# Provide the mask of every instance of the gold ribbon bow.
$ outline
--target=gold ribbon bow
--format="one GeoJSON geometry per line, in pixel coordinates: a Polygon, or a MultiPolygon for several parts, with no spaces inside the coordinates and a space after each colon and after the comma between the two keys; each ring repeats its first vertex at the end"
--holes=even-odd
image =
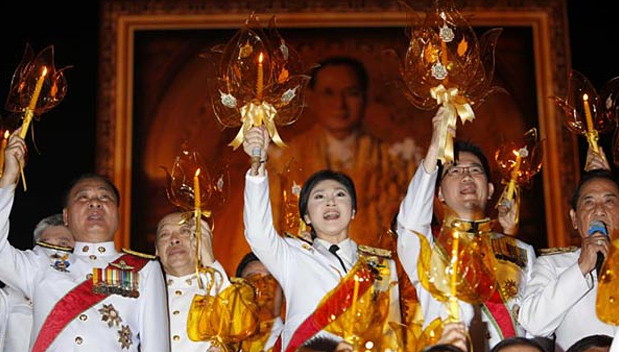
{"type": "Polygon", "coordinates": [[[441,84],[430,89],[431,96],[440,104],[444,107],[446,116],[443,120],[439,142],[439,150],[438,159],[444,163],[448,163],[454,161],[453,139],[453,135],[449,132],[449,128],[455,128],[458,115],[462,124],[468,121],[473,121],[475,117],[474,113],[470,105],[464,96],[458,94],[458,88],[451,88],[447,89],[441,84]]]}
{"type": "Polygon", "coordinates": [[[277,130],[274,119],[277,115],[277,111],[274,106],[264,101],[263,100],[259,106],[251,102],[245,105],[240,109],[242,125],[238,133],[234,139],[229,145],[235,150],[242,144],[246,132],[253,126],[259,126],[264,123],[269,134],[269,135],[275,144],[280,147],[286,147],[277,130]]]}

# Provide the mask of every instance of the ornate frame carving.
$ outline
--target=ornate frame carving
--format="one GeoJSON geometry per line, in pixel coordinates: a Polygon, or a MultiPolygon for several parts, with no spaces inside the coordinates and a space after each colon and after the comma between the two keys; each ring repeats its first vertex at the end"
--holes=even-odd
{"type": "MultiPolygon", "coordinates": [[[[189,1],[160,0],[156,1],[108,0],[101,4],[101,31],[97,131],[97,171],[111,178],[117,184],[122,196],[118,245],[128,247],[130,243],[133,132],[134,60],[134,40],[136,31],[190,29],[237,29],[252,11],[265,17],[276,14],[279,27],[382,27],[405,26],[409,20],[404,8],[396,1],[370,0],[348,1],[301,0],[291,1],[276,0],[254,1],[229,0],[224,2],[215,0],[189,1]]],[[[533,35],[539,126],[541,136],[546,139],[543,179],[548,246],[564,246],[573,242],[569,235],[568,199],[579,173],[577,146],[574,136],[565,129],[549,97],[565,93],[570,64],[565,2],[560,0],[485,1],[480,0],[455,1],[462,14],[470,15],[473,26],[522,26],[531,28],[533,35]]],[[[414,9],[423,9],[421,1],[417,1],[414,9]]]]}

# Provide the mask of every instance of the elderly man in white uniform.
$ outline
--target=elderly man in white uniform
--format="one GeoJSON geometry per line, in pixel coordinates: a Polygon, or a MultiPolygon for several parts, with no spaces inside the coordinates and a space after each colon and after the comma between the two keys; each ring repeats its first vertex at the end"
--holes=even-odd
{"type": "MultiPolygon", "coordinates": [[[[9,286],[5,286],[4,288],[0,289],[1,293],[5,295],[9,303],[8,310],[5,315],[0,314],[0,340],[4,339],[4,345],[0,342],[0,351],[9,352],[25,352],[29,350],[29,345],[33,320],[33,308],[31,300],[19,291],[9,286]]],[[[49,257],[61,256],[72,251],[74,244],[74,239],[68,228],[64,225],[62,214],[54,214],[43,219],[36,225],[33,238],[35,245],[33,251],[49,257]]]]}
{"type": "Polygon", "coordinates": [[[201,352],[207,351],[211,342],[190,340],[187,333],[187,320],[192,301],[195,295],[205,295],[207,286],[211,288],[210,295],[217,295],[219,291],[229,285],[228,277],[222,265],[215,259],[212,249],[212,233],[210,227],[206,221],[201,220],[201,265],[215,270],[215,282],[211,282],[211,278],[205,275],[200,275],[204,286],[200,289],[196,274],[196,256],[195,221],[183,221],[183,213],[175,212],[163,217],[159,222],[155,242],[156,252],[164,269],[168,291],[168,306],[170,322],[171,352],[188,352],[192,351],[201,352]]]}
{"type": "Polygon", "coordinates": [[[31,251],[21,251],[8,244],[9,219],[21,163],[25,165],[25,143],[18,135],[19,129],[11,135],[5,154],[4,174],[0,180],[0,260],[4,263],[0,268],[0,280],[18,289],[34,301],[33,331],[31,342],[31,352],[54,351],[136,351],[163,352],[169,351],[169,335],[164,277],[159,263],[135,254],[124,254],[116,251],[113,240],[118,226],[119,193],[112,183],[97,175],[83,175],[70,188],[66,198],[63,213],[64,220],[76,240],[74,252],[54,258],[31,251]]]}
{"type": "MultiPolygon", "coordinates": [[[[520,274],[520,283],[514,288],[510,278],[499,276],[497,293],[479,307],[479,313],[474,313],[477,307],[459,300],[460,319],[469,329],[472,319],[480,317],[487,327],[487,333],[477,333],[480,337],[477,348],[482,349],[490,348],[502,340],[512,336],[525,336],[525,331],[516,322],[520,301],[524,293],[524,286],[530,275],[535,253],[532,246],[512,237],[490,231],[490,219],[484,218],[486,206],[494,191],[494,187],[489,178],[490,174],[488,161],[479,148],[469,143],[455,142],[455,162],[444,165],[438,187],[438,199],[456,213],[461,223],[475,233],[482,229],[482,233],[489,236],[497,263],[517,269],[520,274]],[[488,341],[481,341],[485,337],[488,341]]],[[[417,290],[426,326],[437,317],[447,318],[446,306],[432,297],[419,281],[417,266],[420,250],[420,239],[414,232],[423,235],[433,246],[435,242],[431,227],[436,183],[439,175],[438,158],[440,128],[444,114],[441,108],[433,119],[433,136],[425,158],[412,179],[397,217],[398,229],[398,254],[403,267],[417,290]]],[[[499,219],[502,225],[513,224],[507,215],[499,219]]]]}
{"type": "Polygon", "coordinates": [[[597,169],[584,174],[573,196],[570,215],[574,229],[578,231],[581,238],[581,246],[552,250],[539,257],[534,266],[531,280],[528,282],[519,317],[520,323],[532,334],[539,336],[554,336],[556,344],[565,350],[583,337],[600,334],[614,336],[618,328],[598,320],[596,313],[596,301],[598,278],[596,266],[598,252],[607,257],[610,244],[607,236],[599,232],[590,231],[592,222],[596,221],[605,224],[607,234],[612,234],[619,230],[619,185],[610,172],[597,169]]]}

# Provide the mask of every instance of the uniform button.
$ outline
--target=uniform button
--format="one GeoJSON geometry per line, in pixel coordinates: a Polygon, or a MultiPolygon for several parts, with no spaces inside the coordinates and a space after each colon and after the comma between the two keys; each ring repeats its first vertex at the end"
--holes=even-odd
{"type": "Polygon", "coordinates": [[[177,315],[181,313],[180,312],[179,310],[175,310],[174,312],[173,310],[173,315],[177,315]]]}
{"type": "Polygon", "coordinates": [[[179,296],[182,295],[182,291],[180,290],[176,290],[175,293],[175,295],[179,296]]]}
{"type": "Polygon", "coordinates": [[[88,318],[89,317],[85,314],[81,314],[80,313],[79,318],[82,321],[86,321],[88,318]]]}
{"type": "Polygon", "coordinates": [[[106,248],[104,247],[98,247],[98,251],[101,253],[104,253],[106,250],[106,248]]]}
{"type": "Polygon", "coordinates": [[[88,252],[89,250],[89,246],[84,246],[82,249],[83,252],[88,252]]]}
{"type": "Polygon", "coordinates": [[[186,282],[187,285],[191,286],[192,283],[192,279],[187,279],[186,282]]]}
{"type": "Polygon", "coordinates": [[[173,338],[174,341],[179,341],[180,340],[180,336],[178,335],[174,335],[173,338]]]}
{"type": "Polygon", "coordinates": [[[91,260],[95,260],[98,258],[94,255],[90,255],[89,257],[91,260]]]}
{"type": "Polygon", "coordinates": [[[79,345],[81,345],[83,342],[83,338],[79,336],[78,335],[75,339],[75,343],[79,345]]]}

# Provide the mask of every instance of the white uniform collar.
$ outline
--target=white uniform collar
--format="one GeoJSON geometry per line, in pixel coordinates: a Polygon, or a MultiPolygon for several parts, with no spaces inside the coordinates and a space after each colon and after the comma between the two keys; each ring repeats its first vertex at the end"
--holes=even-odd
{"type": "Polygon", "coordinates": [[[184,288],[191,287],[196,281],[196,277],[197,277],[195,273],[191,273],[193,274],[190,274],[179,277],[167,274],[166,275],[166,283],[168,287],[173,288],[184,288]]]}
{"type": "MultiPolygon", "coordinates": [[[[349,238],[348,238],[336,244],[340,248],[337,253],[339,257],[345,258],[350,264],[355,262],[354,257],[355,259],[354,253],[356,249],[353,241],[349,238]]],[[[334,244],[318,237],[313,240],[328,249],[334,244]]]]}
{"type": "Polygon", "coordinates": [[[106,256],[118,254],[115,248],[115,243],[112,241],[108,242],[99,242],[95,243],[83,242],[76,242],[74,247],[73,254],[80,256],[89,256],[93,255],[98,256],[106,256]]]}

